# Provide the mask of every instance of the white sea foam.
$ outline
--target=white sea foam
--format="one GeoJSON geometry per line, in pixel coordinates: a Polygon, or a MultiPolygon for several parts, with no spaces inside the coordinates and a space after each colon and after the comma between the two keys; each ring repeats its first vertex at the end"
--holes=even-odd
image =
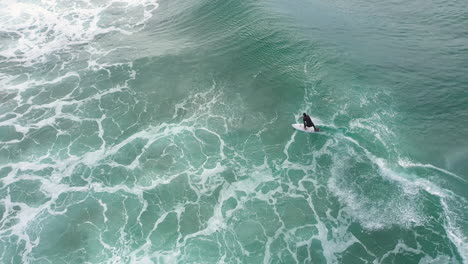
{"type": "Polygon", "coordinates": [[[428,168],[436,170],[443,173],[451,176],[465,183],[468,183],[468,181],[463,178],[460,176],[447,170],[437,167],[431,164],[425,164],[417,163],[413,162],[408,159],[404,159],[400,158],[398,161],[398,164],[403,167],[408,168],[413,167],[428,168]]]}
{"type": "MultiPolygon", "coordinates": [[[[466,203],[466,199],[455,194],[449,190],[443,188],[426,179],[420,178],[401,169],[391,168],[384,159],[376,157],[354,139],[345,136],[344,138],[363,151],[368,159],[378,168],[380,176],[387,180],[397,183],[404,191],[399,198],[394,198],[390,204],[383,204],[377,205],[375,201],[368,200],[366,197],[358,196],[352,189],[339,179],[346,174],[344,170],[346,161],[335,159],[334,172],[328,183],[330,189],[348,208],[347,212],[360,222],[364,227],[371,230],[378,229],[387,228],[394,224],[408,228],[419,225],[423,225],[426,222],[424,214],[417,205],[417,197],[421,189],[439,198],[444,212],[445,222],[444,227],[450,239],[457,248],[462,258],[466,261],[468,255],[466,250],[468,243],[456,220],[459,216],[453,209],[448,206],[447,201],[451,200],[458,201],[457,204],[461,204],[466,203]],[[401,197],[405,202],[399,203],[401,197]],[[382,207],[387,209],[382,211],[382,207]]],[[[464,179],[453,173],[429,164],[419,164],[400,158],[397,163],[403,168],[420,167],[435,170],[458,179],[464,182],[464,179]]],[[[438,263],[437,259],[426,259],[423,263],[438,263]]]]}
{"type": "Polygon", "coordinates": [[[113,32],[117,32],[128,35],[140,30],[142,25],[153,15],[153,11],[158,7],[158,2],[154,0],[137,0],[125,2],[114,0],[96,2],[84,1],[42,1],[36,2],[8,0],[0,2],[0,29],[11,36],[11,41],[0,49],[0,56],[6,57],[10,61],[27,63],[46,62],[45,56],[57,51],[69,49],[73,46],[92,43],[98,35],[113,32]]]}
{"type": "MultiPolygon", "coordinates": [[[[1,121],[0,126],[13,126],[16,131],[28,137],[33,136],[29,132],[33,129],[37,130],[47,126],[54,127],[59,117],[80,123],[84,121],[94,121],[98,123],[98,136],[103,139],[102,121],[106,118],[105,114],[100,118],[82,118],[62,111],[65,106],[77,105],[78,106],[93,100],[100,100],[102,96],[120,91],[128,85],[128,79],[122,86],[118,85],[88,98],[80,100],[76,100],[69,96],[78,87],[82,72],[78,70],[67,70],[64,65],[75,60],[77,54],[84,51],[90,59],[94,53],[102,57],[119,47],[110,50],[99,42],[99,36],[110,33],[130,35],[141,30],[159,5],[157,1],[149,0],[119,1],[115,0],[93,1],[64,1],[60,0],[24,1],[6,0],[0,2],[0,34],[4,37],[0,46],[0,62],[10,63],[12,68],[18,66],[25,67],[26,72],[22,73],[24,69],[0,73],[0,90],[18,94],[11,100],[19,106],[31,104],[24,113],[14,113],[15,117],[1,121]],[[41,104],[32,102],[37,96],[25,97],[22,93],[30,89],[45,91],[43,87],[53,86],[73,79],[77,80],[75,89],[60,98],[41,104]],[[59,70],[61,74],[33,77],[27,70],[34,70],[38,63],[53,63],[57,59],[63,64],[59,67],[55,66],[52,71],[59,70]],[[53,114],[45,118],[39,118],[23,121],[24,117],[36,110],[49,110],[53,114]]],[[[81,157],[70,155],[63,158],[55,157],[49,152],[43,156],[32,155],[22,162],[4,164],[13,170],[1,179],[2,184],[9,185],[23,180],[40,181],[40,188],[36,191],[46,196],[48,200],[36,208],[23,203],[12,203],[8,196],[2,200],[8,213],[15,207],[20,208],[14,217],[18,222],[10,227],[1,229],[2,233],[9,232],[9,236],[16,237],[25,243],[25,249],[21,257],[24,263],[31,263],[30,254],[35,246],[39,243],[39,238],[32,242],[27,234],[27,228],[44,219],[38,217],[45,212],[52,215],[65,214],[67,210],[56,212],[50,208],[63,193],[98,191],[111,193],[121,191],[141,197],[144,189],[138,188],[131,189],[125,186],[107,187],[97,183],[91,183],[87,186],[79,187],[72,187],[62,183],[63,178],[70,176],[78,165],[96,166],[106,155],[107,148],[104,143],[96,150],[81,157]],[[50,177],[37,176],[34,172],[52,169],[50,177]],[[48,163],[39,163],[46,159],[48,163]]],[[[113,66],[108,63],[94,62],[93,70],[113,66]]],[[[104,223],[109,220],[106,216],[107,206],[104,202],[99,201],[103,209],[104,223]]],[[[134,80],[136,72],[130,69],[128,78],[134,80]]],[[[1,218],[0,225],[13,219],[1,218]]],[[[119,263],[118,255],[109,261],[119,263]]],[[[0,113],[1,118],[9,113],[0,113]]],[[[132,67],[131,63],[126,63],[130,68],[132,67]]]]}

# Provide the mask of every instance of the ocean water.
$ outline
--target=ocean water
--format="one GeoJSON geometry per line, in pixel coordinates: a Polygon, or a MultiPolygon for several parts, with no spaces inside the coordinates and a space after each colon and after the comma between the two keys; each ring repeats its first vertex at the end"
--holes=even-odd
{"type": "Polygon", "coordinates": [[[468,263],[468,2],[464,0],[396,0],[384,1],[362,0],[254,0],[131,0],[0,0],[0,263],[367,263],[468,263]],[[290,125],[299,121],[303,112],[309,113],[322,132],[312,135],[295,131],[290,125]]]}

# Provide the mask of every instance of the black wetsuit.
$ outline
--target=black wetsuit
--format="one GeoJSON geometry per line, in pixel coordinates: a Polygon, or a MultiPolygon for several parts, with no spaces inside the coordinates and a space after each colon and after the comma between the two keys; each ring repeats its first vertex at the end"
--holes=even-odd
{"type": "Polygon", "coordinates": [[[307,115],[303,117],[303,121],[305,126],[308,127],[314,127],[314,130],[317,130],[309,115],[307,115]]]}

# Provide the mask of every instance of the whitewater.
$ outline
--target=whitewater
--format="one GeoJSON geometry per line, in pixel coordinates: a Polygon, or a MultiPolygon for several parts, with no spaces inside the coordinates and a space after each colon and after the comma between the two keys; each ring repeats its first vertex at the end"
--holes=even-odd
{"type": "Polygon", "coordinates": [[[158,1],[152,0],[1,0],[0,9],[0,263],[409,263],[468,263],[468,6],[465,1],[428,0],[378,2],[369,0],[303,0],[291,2],[277,0],[243,1],[221,0],[158,1]],[[305,133],[292,129],[291,124],[302,122],[302,112],[308,113],[321,132],[305,133]]]}

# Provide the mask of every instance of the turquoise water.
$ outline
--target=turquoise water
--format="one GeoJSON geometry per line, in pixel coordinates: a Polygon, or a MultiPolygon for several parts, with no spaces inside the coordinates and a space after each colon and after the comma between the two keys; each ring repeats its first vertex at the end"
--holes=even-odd
{"type": "Polygon", "coordinates": [[[0,1],[0,252],[2,263],[468,263],[468,3],[460,0],[373,1],[369,0],[232,1],[228,0],[118,1],[110,0],[72,1],[0,1]],[[322,133],[308,134],[295,131],[290,124],[299,122],[303,111],[310,114],[322,133]]]}

